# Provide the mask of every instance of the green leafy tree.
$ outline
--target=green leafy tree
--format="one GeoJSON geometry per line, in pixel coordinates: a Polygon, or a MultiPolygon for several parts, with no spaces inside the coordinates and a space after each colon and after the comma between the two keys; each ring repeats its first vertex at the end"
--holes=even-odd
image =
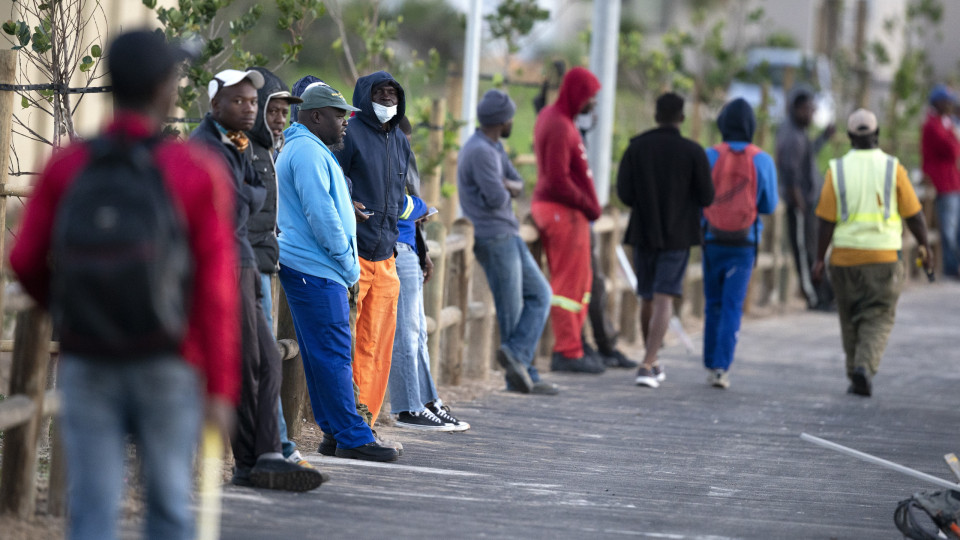
{"type": "MultiPolygon", "coordinates": [[[[77,138],[73,117],[85,94],[72,94],[67,90],[71,87],[89,88],[104,76],[98,69],[102,58],[103,47],[99,30],[106,27],[106,17],[99,0],[16,0],[11,3],[11,18],[2,24],[3,35],[18,54],[18,84],[52,84],[53,88],[20,91],[22,111],[13,118],[15,134],[56,147],[77,138]],[[51,117],[54,127],[52,137],[47,137],[30,126],[29,117],[35,111],[51,117]],[[40,73],[41,80],[26,80],[31,70],[40,73]],[[86,37],[91,29],[95,35],[91,38],[86,37]]],[[[21,174],[15,150],[11,162],[11,174],[21,174]]]]}
{"type": "MultiPolygon", "coordinates": [[[[202,113],[205,109],[205,102],[199,99],[204,89],[215,73],[225,68],[244,69],[254,66],[266,66],[270,60],[263,54],[251,52],[244,45],[245,38],[256,29],[260,28],[264,7],[259,1],[244,10],[233,5],[235,0],[179,0],[177,7],[158,6],[158,0],[142,0],[144,5],[155,12],[163,31],[169,39],[199,42],[199,56],[189,67],[185,74],[186,84],[179,88],[178,104],[184,111],[202,113]]],[[[276,69],[289,62],[295,61],[303,48],[303,36],[312,22],[326,14],[322,0],[275,0],[277,17],[274,27],[289,35],[289,43],[283,43],[281,58],[271,69],[276,69]]]]}
{"type": "Polygon", "coordinates": [[[537,23],[548,19],[550,15],[549,11],[541,9],[537,0],[504,0],[499,3],[495,12],[485,16],[490,33],[494,40],[502,40],[506,46],[506,53],[504,57],[504,77],[508,74],[510,58],[519,50],[521,40],[530,34],[537,23]]]}

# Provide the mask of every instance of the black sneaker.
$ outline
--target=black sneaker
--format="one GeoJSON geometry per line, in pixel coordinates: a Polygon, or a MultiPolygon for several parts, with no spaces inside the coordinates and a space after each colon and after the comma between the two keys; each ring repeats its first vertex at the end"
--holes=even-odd
{"type": "Polygon", "coordinates": [[[422,411],[417,412],[405,411],[399,413],[394,426],[401,428],[429,431],[454,431],[453,425],[449,425],[443,420],[439,419],[428,407],[422,411]]]}
{"type": "Polygon", "coordinates": [[[554,352],[551,361],[551,371],[560,372],[569,372],[597,374],[602,373],[606,370],[602,363],[594,362],[592,358],[585,356],[573,359],[567,358],[558,352],[554,352]]]}
{"type": "MultiPolygon", "coordinates": [[[[431,411],[435,416],[448,425],[452,427],[451,431],[460,432],[470,429],[470,424],[464,421],[462,421],[453,416],[448,406],[442,404],[442,403],[439,399],[438,401],[426,404],[427,410],[431,411]]],[[[533,387],[536,388],[536,382],[533,387]]]]}
{"type": "Polygon", "coordinates": [[[615,350],[609,355],[605,355],[601,354],[602,359],[606,367],[613,368],[622,368],[631,369],[636,368],[640,365],[635,361],[628,358],[619,350],[615,350]]]}
{"type": "Polygon", "coordinates": [[[327,433],[323,432],[323,436],[318,448],[318,453],[324,456],[335,456],[337,445],[335,438],[331,435],[327,433]]]}
{"type": "Polygon", "coordinates": [[[872,384],[871,379],[865,368],[861,367],[856,367],[850,376],[851,384],[848,389],[848,393],[859,395],[865,397],[870,397],[872,393],[872,384]]]}
{"type": "Polygon", "coordinates": [[[303,467],[283,459],[260,459],[250,471],[250,480],[253,486],[260,488],[299,492],[312,490],[320,486],[324,480],[322,474],[316,469],[303,467]]]}
{"type": "Polygon", "coordinates": [[[395,449],[380,445],[376,442],[372,442],[365,445],[354,448],[342,448],[338,446],[336,450],[336,457],[369,461],[384,462],[388,462],[397,461],[399,457],[398,453],[395,449]]]}
{"type": "Polygon", "coordinates": [[[659,388],[659,382],[656,374],[653,368],[648,368],[645,366],[641,365],[637,371],[637,375],[634,383],[639,386],[645,386],[651,388],[659,388]]]}
{"type": "MultiPolygon", "coordinates": [[[[318,448],[318,453],[325,456],[336,456],[337,442],[333,436],[324,432],[321,442],[318,448]]],[[[403,456],[403,447],[400,442],[384,440],[380,438],[375,430],[371,430],[376,442],[381,445],[393,448],[397,452],[399,456],[403,456]]]]}
{"type": "Polygon", "coordinates": [[[526,367],[512,356],[506,349],[501,346],[497,353],[497,362],[504,368],[506,378],[513,388],[523,393],[528,393],[531,391],[533,384],[526,367]]]}
{"type": "Polygon", "coordinates": [[[230,482],[234,485],[242,487],[254,487],[250,479],[250,469],[234,467],[233,471],[233,475],[230,482]]]}

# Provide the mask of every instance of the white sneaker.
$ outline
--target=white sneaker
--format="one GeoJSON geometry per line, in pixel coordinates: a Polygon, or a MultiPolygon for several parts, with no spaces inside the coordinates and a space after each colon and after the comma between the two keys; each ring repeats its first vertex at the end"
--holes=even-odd
{"type": "Polygon", "coordinates": [[[707,384],[717,388],[726,389],[730,387],[730,382],[729,377],[726,371],[722,369],[712,369],[714,370],[709,370],[707,378],[707,384]]]}
{"type": "Polygon", "coordinates": [[[659,386],[657,375],[653,369],[641,365],[637,372],[637,376],[635,380],[636,385],[641,386],[645,386],[651,388],[658,388],[659,386]]]}

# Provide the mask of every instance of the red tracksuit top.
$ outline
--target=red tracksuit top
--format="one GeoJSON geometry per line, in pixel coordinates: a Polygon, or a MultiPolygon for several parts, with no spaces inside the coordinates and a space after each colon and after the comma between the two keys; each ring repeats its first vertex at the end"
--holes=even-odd
{"type": "MultiPolygon", "coordinates": [[[[219,157],[196,145],[170,140],[156,146],[154,156],[176,205],[185,218],[194,264],[193,288],[188,330],[181,352],[185,359],[197,368],[206,379],[207,394],[219,396],[236,403],[239,397],[240,381],[240,353],[239,293],[236,283],[237,254],[233,239],[233,194],[227,170],[219,157]]],[[[16,241],[10,255],[10,264],[25,290],[42,306],[48,307],[51,272],[48,259],[53,225],[61,197],[89,158],[86,144],[73,144],[55,152],[41,174],[27,203],[16,241]]],[[[105,132],[135,139],[150,137],[157,132],[156,126],[147,117],[120,110],[105,132]]]]}
{"type": "Polygon", "coordinates": [[[921,132],[921,151],[923,172],[928,176],[939,194],[944,194],[960,191],[960,169],[958,169],[958,158],[960,158],[960,143],[952,129],[952,125],[945,125],[943,118],[933,110],[928,115],[921,132]]]}
{"type": "Polygon", "coordinates": [[[533,195],[533,201],[554,202],[580,211],[591,221],[598,219],[602,211],[598,201],[582,138],[574,123],[575,118],[590,99],[600,88],[600,83],[590,71],[581,67],[575,67],[566,74],[561,85],[556,102],[544,108],[538,115],[534,132],[534,147],[538,169],[538,179],[533,195]]]}

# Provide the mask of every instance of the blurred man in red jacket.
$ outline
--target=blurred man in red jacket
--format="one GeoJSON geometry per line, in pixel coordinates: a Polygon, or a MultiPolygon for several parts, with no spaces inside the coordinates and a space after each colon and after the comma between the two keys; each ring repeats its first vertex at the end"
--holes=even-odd
{"type": "Polygon", "coordinates": [[[960,170],[957,165],[960,154],[960,143],[957,138],[951,115],[952,109],[957,102],[957,96],[944,85],[936,85],[929,97],[930,107],[926,121],[922,127],[921,140],[922,167],[925,174],[929,177],[937,192],[936,207],[940,230],[940,241],[943,253],[943,275],[956,279],[960,277],[960,247],[957,242],[960,238],[960,170]]]}
{"type": "Polygon", "coordinates": [[[581,330],[588,312],[592,281],[590,239],[590,223],[600,217],[601,212],[581,135],[574,122],[577,115],[589,113],[595,106],[600,84],[596,77],[585,68],[575,67],[564,76],[556,102],[540,111],[535,125],[534,142],[538,171],[538,178],[531,207],[532,216],[540,231],[542,243],[548,259],[552,292],[551,313],[555,342],[551,365],[553,371],[600,373],[606,369],[602,363],[584,353],[581,330]]]}

